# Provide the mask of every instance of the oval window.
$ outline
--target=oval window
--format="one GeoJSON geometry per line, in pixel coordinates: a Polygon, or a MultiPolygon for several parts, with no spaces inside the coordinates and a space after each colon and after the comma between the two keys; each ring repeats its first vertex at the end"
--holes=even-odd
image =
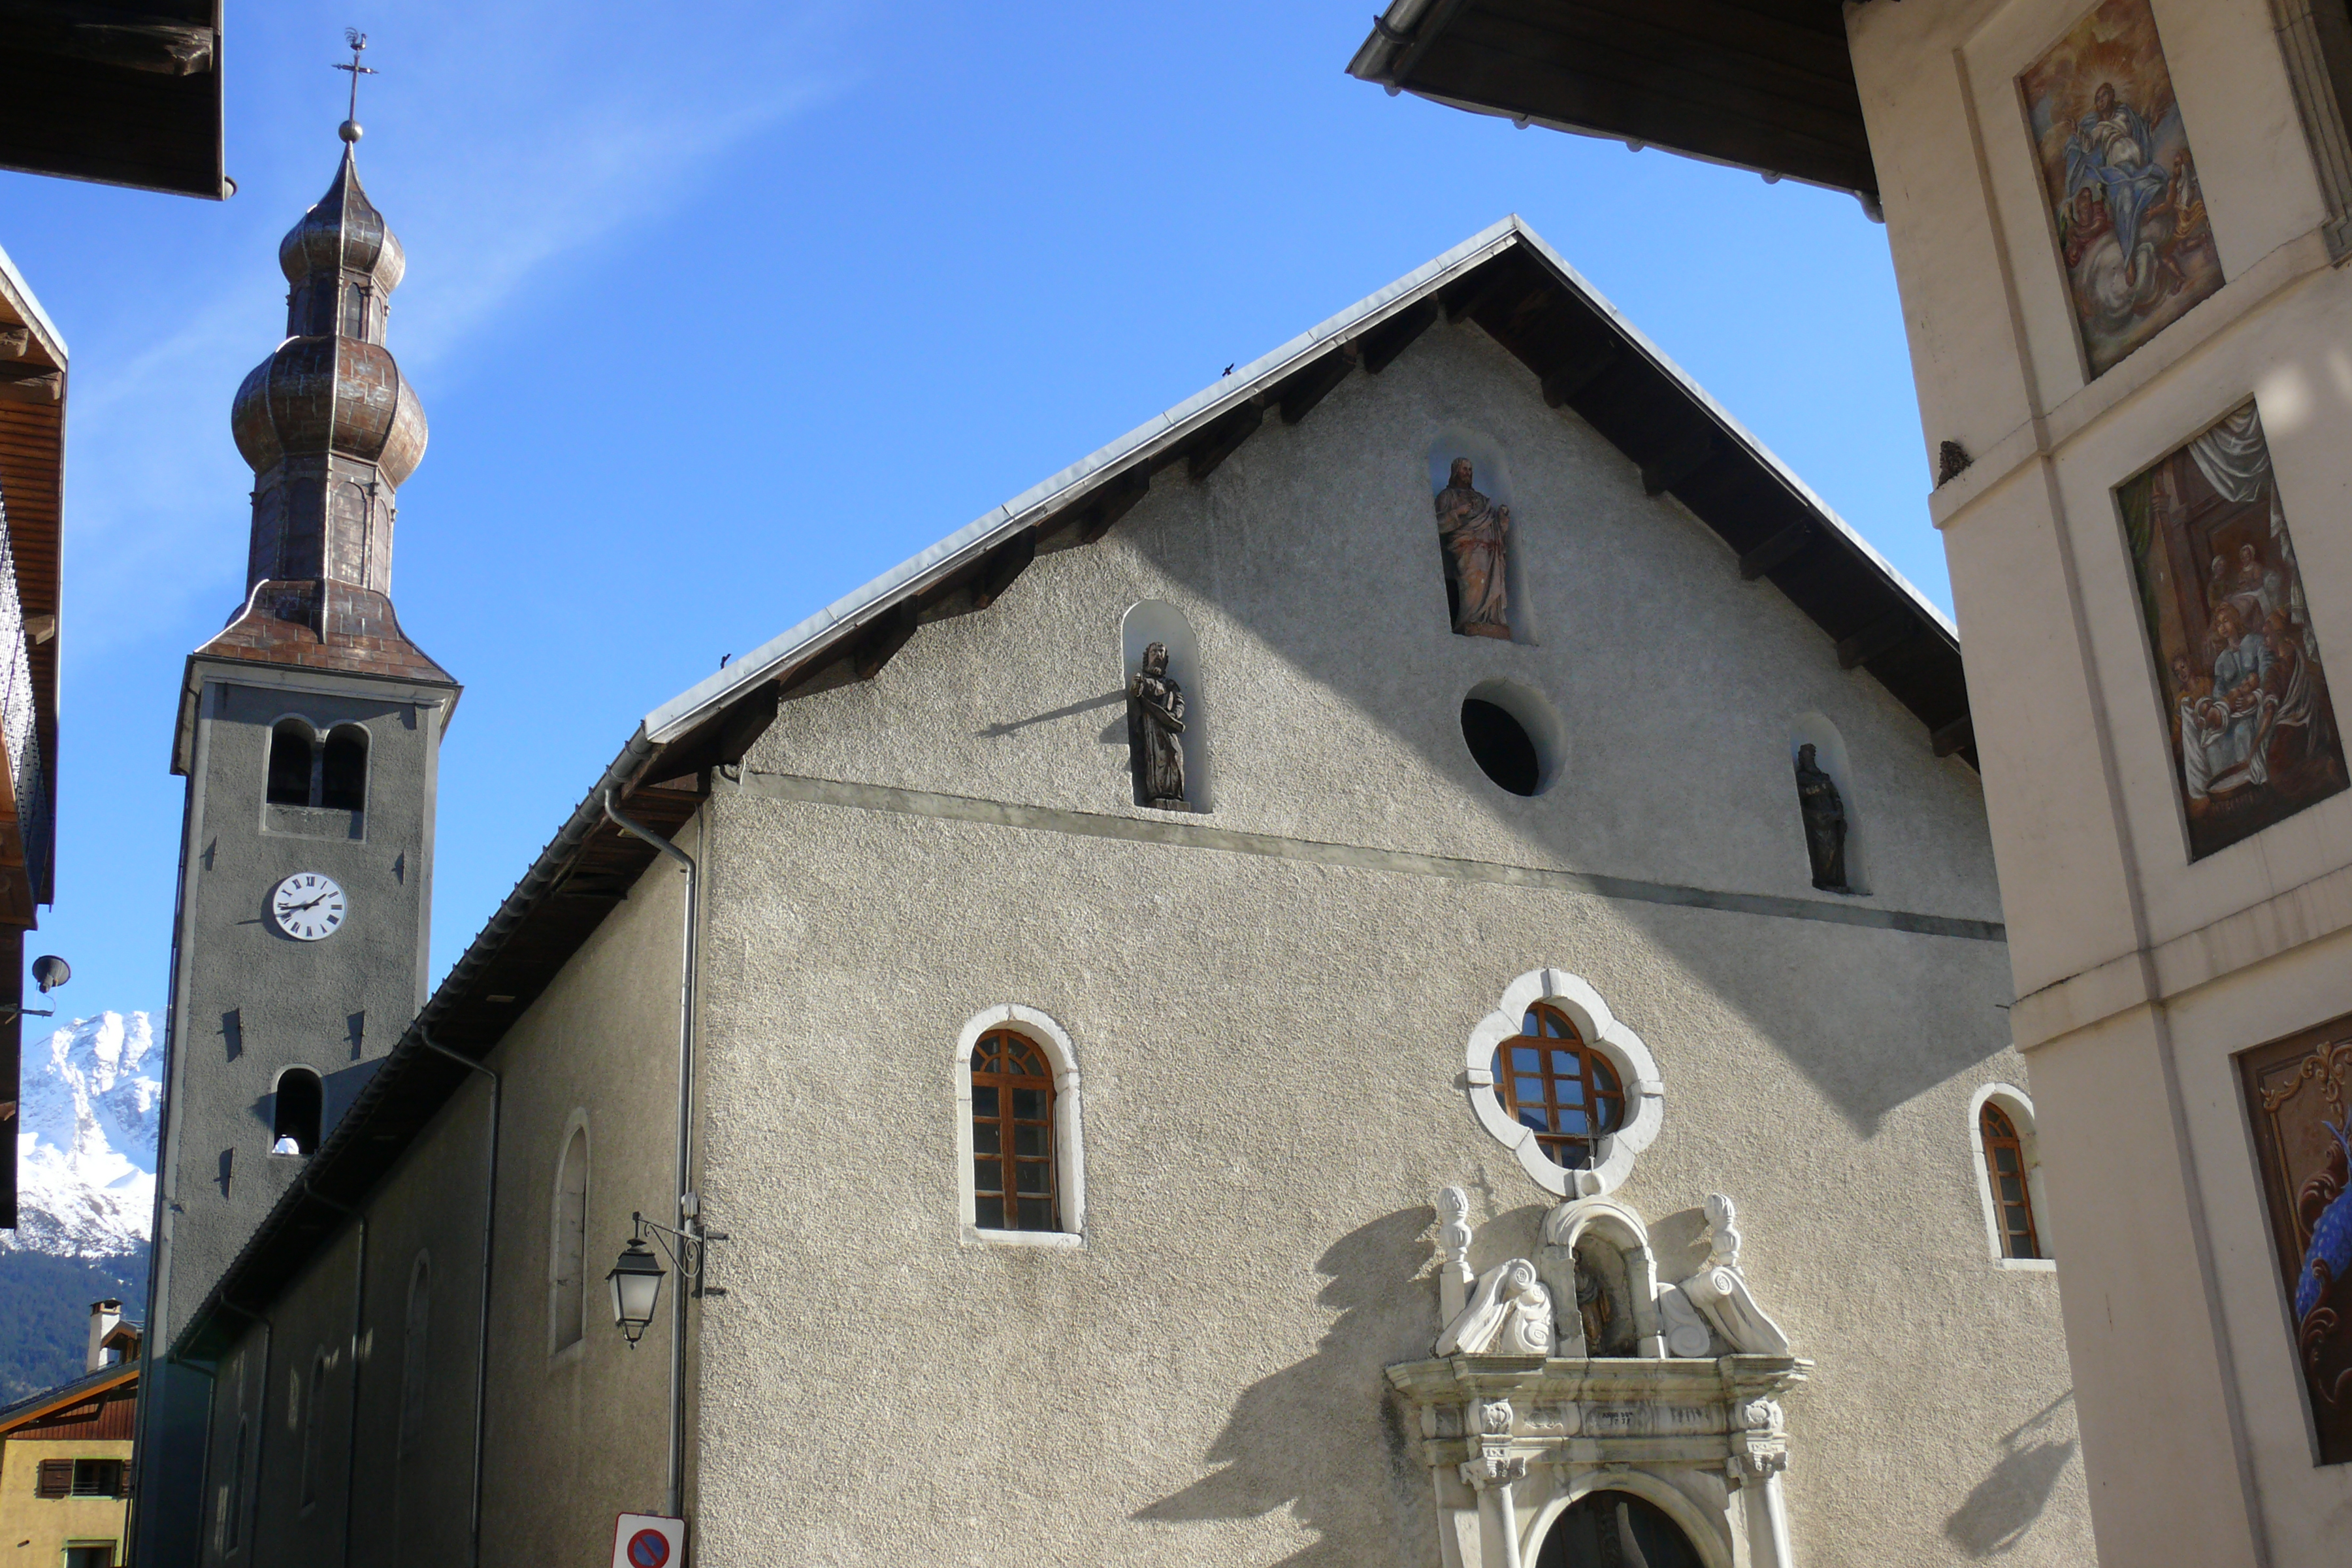
{"type": "Polygon", "coordinates": [[[1464,700],[1460,717],[1464,737],[1474,759],[1491,782],[1517,795],[1532,796],[1538,793],[1542,774],[1536,743],[1517,719],[1500,705],[1474,696],[1464,700]]]}

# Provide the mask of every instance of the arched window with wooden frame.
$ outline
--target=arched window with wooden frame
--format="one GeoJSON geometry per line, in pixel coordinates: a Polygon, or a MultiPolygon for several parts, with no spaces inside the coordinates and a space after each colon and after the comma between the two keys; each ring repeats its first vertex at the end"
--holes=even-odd
{"type": "Polygon", "coordinates": [[[1601,1140],[1623,1125],[1625,1099],[1622,1079],[1609,1058],[1586,1042],[1564,1009],[1539,1001],[1525,1010],[1520,1034],[1497,1045],[1492,1068],[1496,1094],[1511,1121],[1532,1129],[1544,1154],[1555,1164],[1571,1170],[1592,1166],[1601,1140]]]}
{"type": "Polygon", "coordinates": [[[1010,1003],[988,1008],[966,1021],[953,1052],[956,1158],[961,1226],[966,1243],[1084,1246],[1085,1173],[1081,1131],[1079,1069],[1070,1037],[1051,1017],[1031,1007],[1010,1003]]]}
{"type": "Polygon", "coordinates": [[[971,1124],[974,1180],[975,1225],[982,1230],[1059,1230],[1056,1198],[1053,1072],[1039,1043],[1015,1028],[1001,1027],[983,1033],[971,1054],[971,1124]]]}
{"type": "Polygon", "coordinates": [[[2010,1113],[1998,1101],[1988,1099],[1979,1111],[1979,1131],[2001,1256],[2006,1259],[2027,1260],[2043,1258],[2032,1202],[2027,1146],[2010,1113]]]}

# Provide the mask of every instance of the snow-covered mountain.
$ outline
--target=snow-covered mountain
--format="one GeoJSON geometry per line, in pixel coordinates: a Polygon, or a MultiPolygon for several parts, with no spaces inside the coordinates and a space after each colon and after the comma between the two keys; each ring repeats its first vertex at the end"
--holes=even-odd
{"type": "Polygon", "coordinates": [[[21,1070],[17,1160],[19,1215],[16,1231],[0,1230],[0,1251],[29,1251],[67,1258],[95,1259],[145,1254],[152,1220],[163,1052],[149,1014],[107,1012],[58,1027],[42,1044],[26,1043],[21,1070]]]}

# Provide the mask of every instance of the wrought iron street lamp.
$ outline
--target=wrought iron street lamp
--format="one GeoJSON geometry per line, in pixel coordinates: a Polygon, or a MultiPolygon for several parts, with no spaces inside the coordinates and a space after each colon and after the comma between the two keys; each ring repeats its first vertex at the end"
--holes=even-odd
{"type": "Polygon", "coordinates": [[[611,1289],[615,1321],[633,1349],[655,1315],[661,1283],[665,1273],[658,1259],[646,1247],[641,1234],[629,1239],[607,1278],[611,1289]]]}

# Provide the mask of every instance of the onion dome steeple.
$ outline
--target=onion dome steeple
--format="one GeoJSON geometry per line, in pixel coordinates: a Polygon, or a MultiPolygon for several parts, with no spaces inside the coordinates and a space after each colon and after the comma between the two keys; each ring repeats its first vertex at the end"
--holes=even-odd
{"type": "Polygon", "coordinates": [[[278,258],[289,282],[287,338],[246,377],[234,400],[231,427],[239,450],[255,472],[246,604],[205,652],[445,681],[449,678],[400,633],[389,599],[396,491],[423,457],[427,433],[423,408],[383,342],[390,295],[405,272],[404,252],[362,185],[353,154],[360,127],[345,121],[343,156],[331,185],[283,237],[278,258]]]}
{"type": "Polygon", "coordinates": [[[245,379],[233,405],[232,426],[240,451],[257,475],[247,587],[268,579],[325,578],[382,592],[389,592],[394,490],[413,472],[426,445],[426,423],[420,405],[383,342],[390,293],[404,271],[404,255],[362,187],[349,148],[331,188],[284,237],[278,258],[289,283],[287,339],[245,379]]]}

